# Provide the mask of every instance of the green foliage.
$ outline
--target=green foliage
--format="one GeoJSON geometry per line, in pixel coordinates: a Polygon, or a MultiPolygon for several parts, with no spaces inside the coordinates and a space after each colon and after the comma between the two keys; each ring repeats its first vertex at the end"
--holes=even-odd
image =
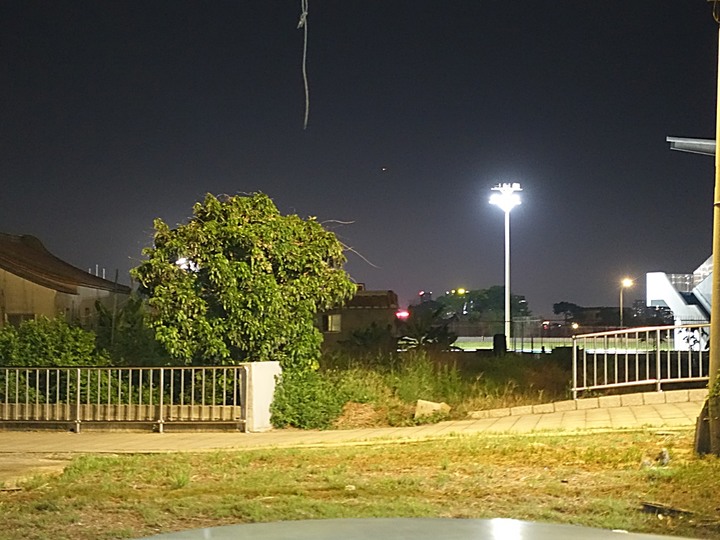
{"type": "Polygon", "coordinates": [[[25,321],[17,328],[9,326],[0,327],[0,365],[7,367],[57,367],[80,366],[104,366],[109,364],[107,355],[96,350],[95,335],[78,327],[71,326],[62,318],[50,319],[41,317],[36,320],[25,321]]]}
{"type": "Polygon", "coordinates": [[[279,378],[276,388],[273,402],[271,406],[271,423],[278,428],[290,426],[306,429],[325,429],[331,426],[332,422],[339,416],[346,399],[329,380],[315,371],[285,371],[279,378]]]}
{"type": "Polygon", "coordinates": [[[96,308],[98,312],[98,322],[96,332],[96,342],[99,349],[108,351],[113,366],[160,366],[168,364],[168,354],[163,347],[155,338],[155,334],[149,326],[149,318],[145,302],[137,295],[133,295],[128,300],[115,314],[101,303],[96,303],[96,308]]]}
{"type": "Polygon", "coordinates": [[[399,330],[402,336],[399,341],[399,345],[406,349],[418,348],[436,350],[449,350],[458,337],[448,329],[451,318],[447,317],[443,307],[428,302],[410,308],[410,314],[407,320],[401,324],[399,330]]]}
{"type": "Polygon", "coordinates": [[[370,325],[353,331],[348,339],[340,342],[341,347],[345,351],[357,354],[373,354],[388,353],[397,350],[398,339],[395,336],[392,327],[388,325],[384,327],[373,321],[370,325]]]}
{"type": "Polygon", "coordinates": [[[314,218],[304,220],[295,215],[282,216],[268,196],[258,193],[250,196],[228,196],[217,198],[208,194],[203,202],[195,204],[190,222],[172,229],[160,219],[155,220],[154,247],[143,250],[148,259],[130,273],[140,282],[140,292],[149,297],[151,323],[157,338],[175,358],[196,363],[232,363],[242,361],[279,360],[285,370],[315,368],[320,352],[321,335],[314,325],[315,313],[340,303],[354,295],[355,287],[341,267],[345,260],[341,243],[314,218]]]}
{"type": "Polygon", "coordinates": [[[583,308],[576,304],[566,301],[562,301],[557,303],[553,304],[553,313],[557,315],[564,315],[565,321],[573,320],[577,318],[584,308],[583,308]]]}
{"type": "MultiPolygon", "coordinates": [[[[276,427],[291,426],[305,428],[332,426],[346,403],[371,404],[376,412],[372,420],[377,425],[412,425],[418,422],[412,417],[417,399],[448,403],[452,408],[451,417],[462,418],[468,411],[541,403],[548,400],[567,398],[571,372],[561,356],[548,355],[540,359],[511,354],[499,358],[468,353],[452,353],[414,349],[406,352],[383,355],[352,356],[338,353],[323,356],[319,371],[308,374],[284,373],[276,390],[272,422],[276,427]]],[[[423,418],[423,423],[444,419],[443,414],[423,418]]]]}
{"type": "MultiPolygon", "coordinates": [[[[437,299],[437,303],[443,307],[446,316],[453,315],[475,321],[503,321],[505,306],[504,286],[493,286],[486,289],[468,290],[461,289],[451,291],[437,299]]],[[[512,294],[510,300],[513,317],[522,317],[531,315],[525,296],[512,294]]]]}
{"type": "Polygon", "coordinates": [[[337,353],[323,356],[319,374],[327,379],[344,401],[371,404],[378,413],[377,424],[410,425],[414,423],[413,415],[415,403],[419,399],[448,403],[452,408],[451,417],[462,418],[468,411],[541,403],[548,400],[567,398],[572,370],[561,355],[546,355],[540,359],[511,354],[498,358],[487,355],[415,349],[406,352],[384,355],[351,356],[337,353]]]}

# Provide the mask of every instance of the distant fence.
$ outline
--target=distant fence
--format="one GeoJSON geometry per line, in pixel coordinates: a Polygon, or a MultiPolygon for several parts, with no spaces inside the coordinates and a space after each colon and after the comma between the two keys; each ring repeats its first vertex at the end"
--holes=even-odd
{"type": "Polygon", "coordinates": [[[275,361],[221,367],[100,368],[0,368],[0,422],[6,425],[21,424],[67,424],[79,433],[82,425],[90,423],[111,424],[151,424],[156,431],[163,432],[165,426],[184,424],[227,424],[246,430],[250,412],[251,428],[265,428],[269,418],[269,406],[274,388],[274,375],[280,371],[275,361]]]}
{"type": "Polygon", "coordinates": [[[663,385],[671,383],[708,381],[709,375],[709,324],[634,328],[573,336],[573,398],[577,399],[580,394],[592,391],[633,387],[649,387],[661,392],[663,385]]]}

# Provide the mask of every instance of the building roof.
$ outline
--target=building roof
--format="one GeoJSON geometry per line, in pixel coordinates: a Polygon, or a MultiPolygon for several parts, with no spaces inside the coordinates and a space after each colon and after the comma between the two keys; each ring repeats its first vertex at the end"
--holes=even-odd
{"type": "Polygon", "coordinates": [[[670,143],[670,149],[675,150],[705,155],[715,155],[716,147],[716,141],[708,139],[683,138],[673,137],[666,137],[666,141],[670,143]]]}
{"type": "Polygon", "coordinates": [[[44,246],[38,238],[28,235],[15,235],[0,233],[0,268],[29,281],[60,292],[77,295],[79,286],[125,294],[131,293],[129,287],[106,280],[73,266],[52,255],[44,246]]]}
{"type": "Polygon", "coordinates": [[[392,308],[394,309],[398,307],[398,298],[396,293],[391,290],[358,290],[353,298],[348,301],[345,305],[346,308],[392,308]]]}

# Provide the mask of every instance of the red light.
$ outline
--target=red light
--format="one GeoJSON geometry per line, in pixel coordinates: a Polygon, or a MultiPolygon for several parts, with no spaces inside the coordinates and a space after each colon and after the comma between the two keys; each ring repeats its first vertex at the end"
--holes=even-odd
{"type": "Polygon", "coordinates": [[[400,319],[401,320],[406,320],[409,316],[410,315],[409,311],[405,310],[400,310],[396,312],[396,318],[400,319]]]}

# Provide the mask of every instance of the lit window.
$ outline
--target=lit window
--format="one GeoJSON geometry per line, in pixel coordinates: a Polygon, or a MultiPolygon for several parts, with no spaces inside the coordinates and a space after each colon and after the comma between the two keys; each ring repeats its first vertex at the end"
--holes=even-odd
{"type": "Polygon", "coordinates": [[[332,314],[330,315],[325,315],[323,318],[323,331],[328,332],[341,332],[341,314],[332,314]]]}

